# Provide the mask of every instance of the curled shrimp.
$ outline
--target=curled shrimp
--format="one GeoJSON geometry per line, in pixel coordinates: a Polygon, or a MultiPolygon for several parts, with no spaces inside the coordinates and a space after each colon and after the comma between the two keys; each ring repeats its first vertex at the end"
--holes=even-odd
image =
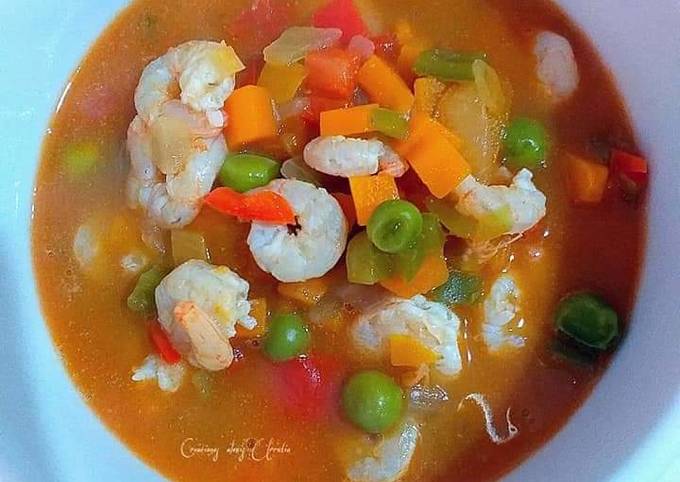
{"type": "Polygon", "coordinates": [[[295,212],[297,223],[295,227],[254,222],[251,227],[247,242],[255,261],[261,269],[270,273],[281,282],[298,282],[322,276],[335,266],[345,250],[348,233],[347,221],[339,204],[326,190],[301,181],[279,179],[262,188],[278,193],[287,200],[295,212]]]}
{"type": "Polygon", "coordinates": [[[181,228],[193,221],[200,209],[200,201],[210,190],[227,153],[226,143],[220,129],[210,126],[204,116],[192,111],[177,101],[168,101],[163,107],[155,123],[148,127],[138,115],[132,122],[128,130],[127,144],[131,163],[131,168],[127,183],[127,193],[128,203],[131,208],[142,208],[153,223],[162,228],[181,228]]]}
{"type": "Polygon", "coordinates": [[[158,312],[159,322],[168,335],[174,346],[191,365],[214,371],[220,370],[229,366],[233,359],[233,350],[228,340],[236,334],[235,327],[237,323],[249,329],[255,328],[257,322],[249,316],[250,304],[247,299],[249,288],[248,283],[225,266],[213,266],[199,260],[190,260],[179,266],[163,279],[156,289],[155,296],[158,312]]]}
{"type": "Polygon", "coordinates": [[[334,176],[346,177],[371,175],[380,171],[395,177],[400,177],[407,171],[408,167],[398,154],[380,140],[374,139],[367,140],[363,139],[349,138],[339,136],[326,136],[318,137],[306,145],[304,152],[304,160],[307,165],[320,172],[334,176]]]}
{"type": "Polygon", "coordinates": [[[444,376],[456,376],[462,368],[462,364],[458,341],[458,334],[461,320],[451,310],[441,303],[430,301],[420,294],[410,299],[392,298],[386,300],[363,313],[356,321],[351,330],[353,343],[367,355],[380,355],[384,356],[388,353],[389,339],[391,335],[408,335],[416,339],[439,356],[434,366],[444,376]]]}
{"type": "Polygon", "coordinates": [[[178,95],[181,102],[198,112],[215,113],[223,107],[225,101],[234,89],[235,83],[235,71],[227,59],[236,57],[232,49],[222,42],[196,40],[184,43],[171,49],[164,55],[153,61],[144,69],[135,93],[135,105],[138,113],[147,124],[153,122],[159,114],[164,104],[178,95]]]}
{"type": "Polygon", "coordinates": [[[503,208],[508,208],[511,216],[511,226],[504,234],[520,234],[530,229],[538,223],[546,214],[546,196],[532,183],[532,172],[526,169],[522,169],[515,175],[510,186],[490,186],[480,183],[473,176],[469,176],[455,189],[459,199],[455,208],[461,213],[476,219],[480,219],[487,215],[492,214],[503,208]]]}

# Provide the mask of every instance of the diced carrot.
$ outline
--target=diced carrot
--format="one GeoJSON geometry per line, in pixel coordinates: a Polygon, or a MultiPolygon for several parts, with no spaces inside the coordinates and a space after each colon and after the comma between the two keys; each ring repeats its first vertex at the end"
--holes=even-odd
{"type": "Polygon", "coordinates": [[[338,202],[346,218],[348,225],[350,229],[356,224],[357,220],[356,210],[354,205],[352,196],[344,193],[332,193],[332,195],[338,202]]]}
{"type": "Polygon", "coordinates": [[[320,115],[320,132],[322,136],[342,135],[345,136],[361,134],[373,131],[371,114],[374,110],[379,107],[378,104],[368,104],[355,107],[338,109],[322,112],[320,115]]]}
{"type": "Polygon", "coordinates": [[[400,198],[396,183],[393,177],[388,175],[375,175],[373,176],[358,176],[349,178],[350,187],[357,217],[357,223],[362,226],[365,226],[373,212],[384,201],[400,198]]]}
{"type": "Polygon", "coordinates": [[[438,358],[437,354],[414,337],[406,335],[393,335],[389,337],[390,353],[390,361],[393,366],[417,368],[424,364],[428,365],[436,362],[438,358]]]}
{"type": "Polygon", "coordinates": [[[416,112],[412,117],[410,125],[410,135],[405,141],[394,144],[396,151],[409,161],[417,175],[435,197],[442,198],[449,194],[471,172],[469,165],[457,149],[461,142],[456,136],[442,125],[422,112],[416,112]]]}
{"type": "Polygon", "coordinates": [[[607,166],[587,160],[569,153],[566,158],[568,174],[567,178],[568,180],[572,201],[577,204],[596,204],[601,202],[605,192],[609,175],[609,170],[607,166]]]}
{"type": "Polygon", "coordinates": [[[449,274],[447,265],[445,259],[439,255],[431,255],[426,257],[417,273],[412,280],[406,281],[399,275],[380,281],[380,284],[385,288],[398,296],[405,298],[410,298],[418,294],[424,294],[442,285],[448,278],[449,274]]]}
{"type": "Polygon", "coordinates": [[[230,150],[238,150],[262,141],[270,141],[277,136],[277,126],[273,109],[272,99],[267,89],[252,84],[235,90],[226,101],[225,107],[229,121],[225,130],[228,144],[230,150]]]}
{"type": "Polygon", "coordinates": [[[407,113],[411,110],[414,100],[413,94],[404,81],[394,69],[378,56],[372,55],[364,64],[359,71],[357,78],[359,84],[369,96],[372,101],[378,103],[382,106],[395,110],[401,113],[407,113]]]}
{"type": "Polygon", "coordinates": [[[430,117],[434,116],[436,106],[440,98],[446,89],[446,85],[435,78],[431,77],[423,77],[415,80],[414,85],[415,98],[414,107],[414,112],[418,112],[426,114],[430,117]]]}
{"type": "Polygon", "coordinates": [[[300,282],[292,283],[280,283],[277,288],[278,293],[287,298],[298,301],[308,306],[316,305],[328,290],[330,281],[325,277],[300,282]]]}
{"type": "Polygon", "coordinates": [[[313,93],[347,100],[355,90],[360,60],[357,56],[345,50],[338,48],[325,49],[307,54],[305,64],[308,73],[306,84],[313,93]]]}
{"type": "Polygon", "coordinates": [[[300,64],[284,65],[277,65],[266,63],[261,72],[257,84],[267,90],[275,101],[280,104],[290,101],[294,97],[306,76],[306,71],[304,66],[300,64]]]}
{"type": "Polygon", "coordinates": [[[243,338],[255,338],[263,336],[266,332],[267,325],[266,327],[268,313],[267,306],[267,298],[257,298],[259,299],[250,300],[250,316],[254,318],[257,322],[256,327],[251,330],[249,330],[239,324],[236,325],[236,336],[243,338]]]}
{"type": "Polygon", "coordinates": [[[453,191],[471,172],[470,166],[455,147],[445,137],[433,135],[421,140],[408,155],[407,159],[418,176],[434,196],[441,199],[453,191]]]}
{"type": "Polygon", "coordinates": [[[262,191],[246,194],[242,194],[226,187],[221,187],[214,190],[204,198],[204,203],[222,214],[233,216],[245,221],[255,221],[279,224],[295,224],[295,214],[291,206],[283,196],[271,191],[262,191]]]}
{"type": "Polygon", "coordinates": [[[316,95],[311,95],[309,102],[309,106],[304,110],[302,115],[305,120],[311,123],[320,123],[320,114],[326,111],[344,108],[350,106],[350,101],[346,99],[337,99],[316,95]]]}
{"type": "Polygon", "coordinates": [[[393,146],[402,157],[406,157],[409,151],[418,143],[431,132],[435,132],[439,136],[443,136],[453,145],[457,148],[461,148],[462,142],[459,137],[440,123],[433,119],[425,113],[416,111],[412,114],[409,126],[409,136],[405,141],[395,142],[393,146]]]}
{"type": "Polygon", "coordinates": [[[326,28],[330,27],[342,29],[343,34],[342,41],[347,42],[355,35],[361,35],[366,34],[367,28],[357,8],[354,4],[352,0],[332,0],[314,13],[312,22],[314,27],[322,27],[326,28]]]}

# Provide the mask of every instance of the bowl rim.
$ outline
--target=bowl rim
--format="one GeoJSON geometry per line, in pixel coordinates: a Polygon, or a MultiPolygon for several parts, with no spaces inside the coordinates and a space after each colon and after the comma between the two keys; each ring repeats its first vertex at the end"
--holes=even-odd
{"type": "MultiPolygon", "coordinates": [[[[541,474],[552,473],[554,482],[571,481],[576,466],[581,480],[653,481],[673,479],[680,471],[680,448],[675,445],[680,429],[680,365],[675,360],[674,334],[680,335],[680,327],[673,324],[680,310],[677,298],[657,294],[680,292],[680,257],[667,256],[680,236],[680,218],[667,207],[680,203],[680,191],[671,179],[680,171],[671,161],[680,158],[680,148],[673,127],[680,124],[680,110],[663,99],[680,99],[680,7],[672,0],[657,0],[652,8],[618,0],[566,0],[559,3],[588,34],[611,69],[622,92],[644,151],[652,160],[647,256],[629,335],[590,398],[559,433],[505,480],[512,481],[540,480],[541,474]],[[653,83],[647,74],[650,58],[655,60],[653,83]],[[653,352],[654,357],[640,357],[653,352]]],[[[34,175],[45,130],[66,81],[90,45],[126,1],[108,0],[94,9],[84,0],[63,0],[59,2],[30,0],[9,3],[0,52],[0,65],[10,66],[3,78],[3,106],[0,110],[0,137],[5,145],[6,175],[0,182],[0,244],[6,248],[0,255],[0,280],[5,288],[0,295],[5,307],[0,317],[6,329],[0,344],[8,361],[0,370],[0,378],[7,388],[0,393],[0,407],[5,415],[0,430],[8,444],[0,453],[0,473],[9,480],[119,480],[122,474],[135,480],[163,480],[135,456],[102,425],[71,382],[56,351],[38,306],[30,249],[30,226],[34,175]],[[28,59],[42,59],[39,71],[28,59]]]]}

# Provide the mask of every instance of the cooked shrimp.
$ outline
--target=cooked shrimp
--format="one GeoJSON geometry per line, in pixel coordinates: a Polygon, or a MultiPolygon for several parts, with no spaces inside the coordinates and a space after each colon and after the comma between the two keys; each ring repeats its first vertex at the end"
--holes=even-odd
{"type": "Polygon", "coordinates": [[[348,233],[347,221],[339,204],[326,190],[301,181],[279,179],[262,188],[278,193],[288,201],[295,212],[298,225],[295,227],[254,222],[247,239],[248,245],[259,267],[283,282],[298,282],[322,276],[335,266],[345,249],[348,233]]]}
{"type": "Polygon", "coordinates": [[[468,176],[455,190],[459,198],[455,208],[463,214],[478,219],[486,215],[491,214],[504,207],[509,208],[512,220],[512,224],[505,234],[521,234],[534,226],[546,215],[546,196],[532,183],[532,173],[526,169],[522,169],[515,176],[510,186],[488,186],[479,182],[472,176],[468,176]]]}
{"type": "Polygon", "coordinates": [[[484,320],[482,328],[483,337],[490,350],[496,351],[508,344],[521,347],[524,343],[524,339],[518,336],[511,336],[506,333],[507,325],[518,316],[520,291],[513,277],[508,274],[503,274],[494,282],[483,304],[484,310],[484,320]]]}
{"type": "Polygon", "coordinates": [[[393,435],[381,441],[374,451],[374,455],[360,459],[347,469],[347,476],[351,482],[393,482],[399,480],[407,471],[414,453],[419,435],[419,429],[413,421],[406,421],[393,435]]]}
{"type": "Polygon", "coordinates": [[[155,296],[159,320],[162,326],[169,336],[174,346],[192,365],[214,371],[220,370],[230,365],[233,359],[233,354],[229,339],[236,334],[235,327],[237,323],[251,330],[258,323],[249,316],[250,304],[247,299],[249,288],[248,283],[225,266],[212,266],[200,260],[190,260],[179,266],[163,279],[156,289],[155,296]]]}
{"type": "Polygon", "coordinates": [[[434,367],[444,375],[451,376],[458,374],[462,367],[461,356],[458,345],[459,318],[443,304],[430,301],[419,295],[409,299],[391,298],[362,314],[352,327],[352,335],[355,345],[364,350],[369,354],[384,356],[388,350],[389,336],[394,335],[411,335],[440,356],[434,367]]]}
{"type": "Polygon", "coordinates": [[[405,173],[408,167],[395,151],[378,139],[369,140],[350,138],[339,136],[325,136],[319,137],[308,143],[304,150],[304,160],[307,165],[320,172],[330,175],[343,177],[362,176],[376,174],[379,170],[398,178],[405,173]]]}
{"type": "Polygon", "coordinates": [[[197,40],[187,42],[171,49],[164,55],[153,61],[144,69],[135,93],[134,99],[137,112],[146,123],[152,123],[157,118],[165,103],[179,95],[181,102],[198,112],[209,113],[208,117],[219,119],[220,115],[215,115],[223,106],[225,101],[234,89],[236,77],[228,59],[232,58],[233,50],[224,43],[197,40]]]}
{"type": "Polygon", "coordinates": [[[556,102],[564,100],[571,96],[577,88],[579,83],[579,72],[572,47],[567,39],[553,32],[544,31],[538,34],[535,40],[534,53],[537,63],[537,76],[550,97],[556,102]]]}
{"type": "Polygon", "coordinates": [[[210,127],[204,116],[191,111],[177,101],[170,101],[163,106],[154,125],[149,128],[138,115],[129,126],[127,143],[131,161],[131,169],[127,184],[128,202],[131,208],[142,208],[153,223],[162,228],[181,228],[193,221],[200,209],[201,199],[210,191],[227,151],[226,144],[219,128],[210,127]]]}
{"type": "Polygon", "coordinates": [[[167,392],[174,392],[178,390],[182,382],[185,372],[185,364],[182,362],[171,364],[166,363],[156,355],[152,354],[147,356],[141,366],[133,370],[133,374],[131,378],[135,382],[151,380],[155,379],[160,389],[167,392]]]}

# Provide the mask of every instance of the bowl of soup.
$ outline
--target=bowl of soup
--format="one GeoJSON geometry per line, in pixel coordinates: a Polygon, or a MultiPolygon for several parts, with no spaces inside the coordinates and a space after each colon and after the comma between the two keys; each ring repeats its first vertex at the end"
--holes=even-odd
{"type": "Polygon", "coordinates": [[[78,2],[40,5],[30,12],[10,6],[9,38],[0,58],[9,67],[3,120],[8,174],[2,194],[6,323],[2,430],[7,444],[0,467],[9,480],[131,479],[292,481],[501,480],[673,480],[678,375],[673,357],[678,263],[672,254],[680,223],[672,208],[677,201],[673,99],[677,98],[677,9],[662,3],[653,12],[607,2],[486,1],[390,2],[380,0],[185,2],[108,2],[96,11],[78,2]],[[640,23],[660,33],[643,36],[640,23]]]}

